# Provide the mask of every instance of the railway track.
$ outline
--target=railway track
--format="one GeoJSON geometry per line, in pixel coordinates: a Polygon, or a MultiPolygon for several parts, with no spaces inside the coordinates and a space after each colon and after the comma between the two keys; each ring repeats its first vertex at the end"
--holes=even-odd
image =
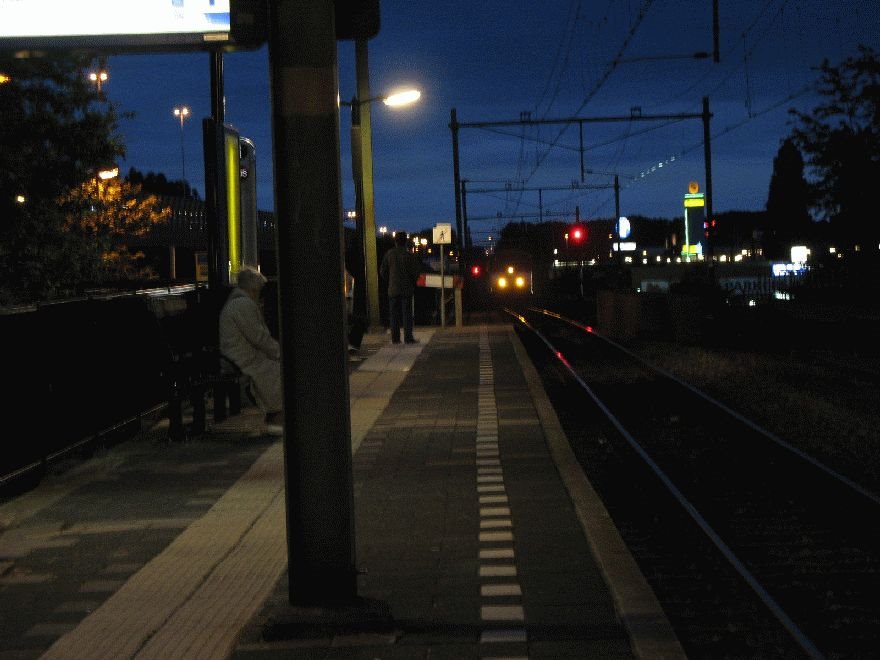
{"type": "Polygon", "coordinates": [[[579,324],[549,312],[534,309],[518,312],[508,310],[539,368],[585,471],[602,497],[665,608],[688,653],[695,657],[874,657],[880,646],[880,498],[701,392],[579,324]]]}

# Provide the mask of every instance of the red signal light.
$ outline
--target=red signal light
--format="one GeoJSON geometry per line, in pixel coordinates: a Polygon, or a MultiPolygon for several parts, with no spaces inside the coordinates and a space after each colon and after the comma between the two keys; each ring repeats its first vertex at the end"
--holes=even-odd
{"type": "Polygon", "coordinates": [[[481,276],[481,267],[478,265],[473,265],[471,268],[471,272],[472,276],[477,277],[481,276]]]}
{"type": "Polygon", "coordinates": [[[577,225],[571,228],[570,235],[572,243],[577,244],[584,242],[586,238],[587,233],[584,227],[577,225]]]}

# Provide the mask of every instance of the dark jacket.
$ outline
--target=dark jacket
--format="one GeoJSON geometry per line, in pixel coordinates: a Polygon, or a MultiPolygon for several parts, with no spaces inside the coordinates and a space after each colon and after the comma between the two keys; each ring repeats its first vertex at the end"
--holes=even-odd
{"type": "Polygon", "coordinates": [[[405,296],[410,296],[414,294],[416,282],[421,270],[421,265],[417,257],[402,246],[396,245],[385,253],[380,269],[380,274],[388,283],[388,297],[405,296]]]}

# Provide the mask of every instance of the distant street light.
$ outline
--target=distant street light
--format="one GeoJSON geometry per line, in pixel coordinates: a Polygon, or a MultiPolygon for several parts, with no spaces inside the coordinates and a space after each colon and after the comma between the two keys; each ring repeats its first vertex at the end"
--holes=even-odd
{"type": "Polygon", "coordinates": [[[185,158],[184,135],[184,121],[190,114],[190,109],[186,106],[182,106],[173,108],[173,113],[175,117],[179,118],[180,126],[180,140],[181,150],[182,172],[182,181],[186,181],[185,170],[185,158]]]}
{"type": "Polygon", "coordinates": [[[103,85],[108,79],[109,77],[109,73],[105,70],[100,70],[95,72],[91,72],[88,79],[96,85],[97,93],[101,96],[103,85]]]}
{"type": "Polygon", "coordinates": [[[3,84],[8,83],[11,81],[11,77],[5,74],[1,73],[0,74],[0,84],[3,84]]]}

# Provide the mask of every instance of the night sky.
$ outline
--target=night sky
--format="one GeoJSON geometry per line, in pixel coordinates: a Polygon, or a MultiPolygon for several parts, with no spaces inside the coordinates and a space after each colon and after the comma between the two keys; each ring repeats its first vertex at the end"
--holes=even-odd
{"type": "MultiPolygon", "coordinates": [[[[765,204],[774,154],[791,128],[788,108],[810,109],[820,101],[809,86],[819,78],[814,68],[826,57],[833,63],[855,53],[860,43],[880,49],[880,8],[875,0],[720,0],[721,63],[688,56],[713,50],[711,0],[567,0],[439,3],[381,0],[381,33],[370,42],[371,91],[376,96],[403,85],[417,86],[423,94],[418,105],[395,111],[374,103],[372,115],[377,226],[413,231],[454,220],[450,110],[456,107],[459,122],[515,120],[528,111],[533,119],[630,115],[636,107],[645,115],[700,113],[702,96],[709,96],[712,114],[714,210],[760,210],[765,204]]],[[[577,206],[582,218],[608,218],[615,213],[611,189],[551,191],[581,181],[577,125],[461,130],[461,174],[472,190],[512,187],[509,192],[469,193],[467,203],[474,243],[481,243],[511,219],[573,218],[577,206]],[[543,188],[541,209],[538,191],[516,192],[516,187],[543,188]]],[[[210,114],[209,55],[196,53],[111,56],[105,92],[122,110],[136,113],[119,126],[128,150],[123,169],[164,172],[171,180],[181,177],[180,123],[173,115],[174,106],[188,105],[194,112],[183,128],[187,180],[204,193],[200,119],[210,114]]],[[[593,123],[584,126],[587,185],[609,185],[617,173],[621,183],[621,214],[667,217],[681,215],[681,200],[691,179],[704,185],[702,123],[695,119],[672,122],[593,123]]],[[[273,210],[268,49],[225,55],[226,120],[258,145],[259,208],[273,210]]],[[[349,109],[340,108],[343,208],[353,207],[348,135],[349,109]]],[[[355,91],[353,42],[339,42],[340,97],[349,100],[355,91]]]]}

